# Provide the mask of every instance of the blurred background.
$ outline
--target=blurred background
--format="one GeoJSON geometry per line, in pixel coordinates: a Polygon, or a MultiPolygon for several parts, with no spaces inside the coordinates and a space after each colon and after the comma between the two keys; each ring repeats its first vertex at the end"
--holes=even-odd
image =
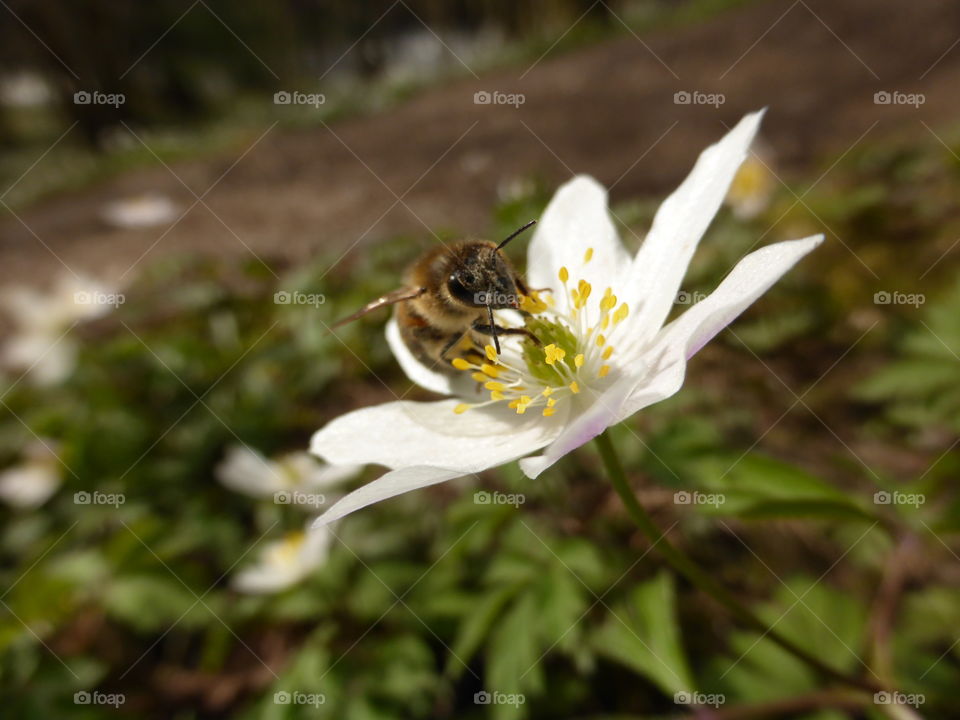
{"type": "Polygon", "coordinates": [[[408,0],[356,2],[174,0],[139,3],[4,0],[0,36],[0,683],[5,717],[294,718],[943,718],[960,716],[955,689],[960,665],[960,501],[957,494],[960,416],[960,94],[960,6],[933,0],[408,0]],[[394,499],[344,519],[329,537],[303,533],[310,518],[379,469],[325,468],[304,453],[312,432],[344,411],[397,398],[430,399],[403,376],[381,338],[386,312],[328,333],[331,322],[398,285],[400,269],[441,238],[503,236],[540,213],[556,187],[575,173],[589,173],[609,188],[613,213],[627,246],[638,247],[658,204],[686,175],[699,153],[749,111],[767,106],[763,130],[677,297],[677,313],[710,291],[739,258],[756,246],[823,231],[828,241],[692,362],[683,392],[612,430],[638,496],[667,534],[777,629],[830,664],[887,690],[879,695],[845,689],[819,677],[669,571],[630,522],[587,446],[532,482],[513,465],[394,499]],[[496,491],[523,501],[496,504],[475,493],[496,491]]]}

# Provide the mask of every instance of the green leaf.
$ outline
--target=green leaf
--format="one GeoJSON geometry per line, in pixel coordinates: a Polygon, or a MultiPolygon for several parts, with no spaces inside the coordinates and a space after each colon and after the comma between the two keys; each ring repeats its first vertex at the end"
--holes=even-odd
{"type": "Polygon", "coordinates": [[[676,615],[676,599],[672,575],[662,571],[656,578],[640,585],[631,592],[626,602],[618,604],[592,639],[597,652],[625,665],[651,681],[668,695],[696,688],[682,645],[681,635],[676,615]]]}

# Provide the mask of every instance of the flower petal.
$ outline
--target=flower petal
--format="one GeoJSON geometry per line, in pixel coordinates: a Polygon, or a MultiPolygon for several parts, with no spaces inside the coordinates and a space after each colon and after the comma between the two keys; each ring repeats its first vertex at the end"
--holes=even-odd
{"type": "Polygon", "coordinates": [[[626,282],[626,291],[622,298],[631,307],[631,320],[625,324],[650,337],[662,326],[672,306],[690,260],[700,240],[724,199],[729,186],[746,155],[763,115],[762,111],[746,116],[719,142],[702,152],[691,172],[678,189],[663,202],[656,214],[650,230],[630,268],[626,282]]]}
{"type": "Polygon", "coordinates": [[[797,262],[821,243],[824,238],[822,234],[798,240],[781,242],[763,248],[745,256],[709,296],[693,306],[663,329],[655,344],[679,349],[683,354],[684,359],[689,359],[720,331],[730,323],[787,272],[797,262]]]}
{"type": "Polygon", "coordinates": [[[395,317],[391,317],[386,327],[386,337],[388,345],[408,378],[419,386],[436,393],[449,395],[454,393],[453,382],[453,377],[426,367],[410,352],[400,335],[400,331],[395,317]]]}
{"type": "Polygon", "coordinates": [[[380,464],[394,469],[425,465],[457,471],[461,474],[474,473],[521,456],[546,445],[559,434],[566,418],[559,413],[548,420],[534,413],[521,416],[501,404],[457,414],[452,411],[460,401],[451,399],[428,403],[400,401],[359,409],[335,419],[314,434],[311,443],[311,452],[334,464],[380,464]]]}
{"type": "Polygon", "coordinates": [[[519,463],[522,470],[529,478],[535,478],[565,455],[602,433],[605,429],[620,422],[644,406],[654,404],[676,393],[682,387],[684,364],[675,362],[663,368],[657,368],[651,378],[639,380],[635,375],[625,376],[612,385],[596,398],[592,405],[570,422],[563,432],[546,450],[542,455],[522,459],[519,463]]]}
{"type": "Polygon", "coordinates": [[[504,407],[478,408],[458,415],[452,412],[457,401],[446,400],[432,403],[395,402],[358,410],[336,419],[315,434],[311,443],[311,451],[334,463],[374,463],[389,466],[394,470],[348,494],[317,519],[315,527],[323,525],[363,507],[400,494],[506,463],[546,445],[560,433],[565,419],[558,414],[547,421],[543,417],[520,416],[504,407]]]}
{"type": "Polygon", "coordinates": [[[579,279],[587,280],[599,294],[608,286],[616,287],[617,278],[629,267],[630,259],[618,236],[607,209],[607,190],[591,177],[580,175],[567,182],[557,190],[541,217],[528,249],[527,282],[533,288],[552,288],[560,311],[566,310],[567,297],[559,289],[558,271],[562,267],[567,267],[574,285],[579,279]],[[592,258],[584,265],[585,254],[589,248],[593,249],[592,258]]]}
{"type": "Polygon", "coordinates": [[[407,467],[390,471],[373,481],[346,495],[315,520],[311,531],[315,532],[329,524],[355,511],[389,498],[462,476],[464,471],[421,465],[407,467]]]}

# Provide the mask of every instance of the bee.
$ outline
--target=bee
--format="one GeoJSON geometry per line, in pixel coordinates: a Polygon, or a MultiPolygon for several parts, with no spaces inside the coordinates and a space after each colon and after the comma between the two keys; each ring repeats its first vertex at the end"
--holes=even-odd
{"type": "Polygon", "coordinates": [[[493,310],[520,309],[520,299],[532,292],[501,251],[505,245],[536,223],[533,219],[498,244],[484,240],[465,240],[449,245],[440,245],[427,251],[408,268],[404,276],[404,286],[373,300],[358,311],[334,324],[334,328],[355,320],[383,306],[393,305],[401,339],[414,356],[427,367],[442,372],[453,372],[448,353],[456,347],[458,356],[482,349],[491,337],[497,353],[501,352],[499,336],[524,335],[539,345],[540,341],[528,329],[503,327],[496,323],[493,310]]]}

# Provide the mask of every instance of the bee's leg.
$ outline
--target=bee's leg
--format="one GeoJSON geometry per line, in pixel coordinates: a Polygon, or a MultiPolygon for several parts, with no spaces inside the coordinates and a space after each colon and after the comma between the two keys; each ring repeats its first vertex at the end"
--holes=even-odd
{"type": "Polygon", "coordinates": [[[508,328],[496,325],[485,324],[477,321],[471,326],[475,331],[487,335],[493,336],[494,332],[500,335],[523,335],[529,338],[537,345],[542,345],[541,341],[529,330],[525,328],[508,328]]]}

